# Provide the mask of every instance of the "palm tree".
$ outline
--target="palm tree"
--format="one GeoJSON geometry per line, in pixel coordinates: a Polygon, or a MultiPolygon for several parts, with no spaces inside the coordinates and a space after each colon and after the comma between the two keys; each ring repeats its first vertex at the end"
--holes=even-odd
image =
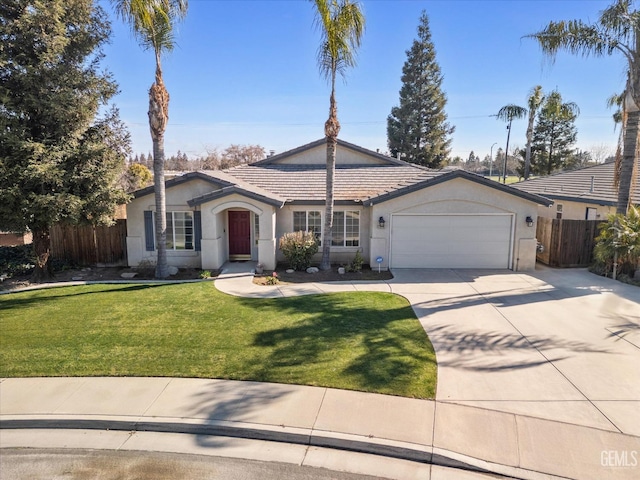
{"type": "Polygon", "coordinates": [[[329,117],[325,124],[325,135],[327,144],[326,163],[326,201],[324,225],[324,230],[322,238],[322,258],[320,267],[323,271],[330,269],[330,250],[332,238],[332,231],[334,198],[333,191],[335,175],[335,166],[338,134],[340,129],[340,124],[337,117],[337,106],[335,98],[335,82],[338,73],[345,77],[346,68],[356,66],[355,54],[360,45],[365,24],[365,20],[359,3],[351,0],[313,0],[316,8],[315,24],[321,33],[321,42],[317,55],[318,64],[321,74],[330,81],[331,89],[329,117]]]}
{"type": "Polygon", "coordinates": [[[149,91],[149,123],[153,145],[153,161],[156,216],[155,220],[157,252],[156,278],[165,278],[169,276],[166,248],[166,205],[164,175],[164,135],[168,119],[169,94],[163,81],[161,59],[163,53],[171,51],[175,45],[173,34],[175,23],[185,17],[188,6],[188,0],[112,0],[118,15],[129,24],[143,48],[153,50],[155,57],[155,80],[149,91]]]}
{"type": "MultiPolygon", "coordinates": [[[[612,115],[614,123],[614,128],[617,129],[618,124],[623,124],[624,115],[623,110],[625,95],[624,93],[620,94],[612,94],[607,100],[607,107],[611,108],[615,107],[616,109],[612,115]]],[[[622,128],[624,131],[624,124],[622,128]]]]}
{"type": "Polygon", "coordinates": [[[503,171],[503,183],[507,184],[506,183],[506,174],[508,154],[508,150],[510,137],[511,127],[513,119],[517,119],[522,118],[527,114],[527,109],[523,107],[512,104],[510,104],[501,108],[496,116],[499,119],[508,122],[507,129],[508,133],[507,138],[505,153],[505,157],[503,171]]]}
{"type": "Polygon", "coordinates": [[[526,137],[527,141],[526,146],[526,152],[524,170],[524,180],[528,179],[530,174],[531,156],[531,146],[533,138],[534,123],[536,114],[538,109],[542,103],[544,97],[541,85],[536,85],[531,91],[528,98],[528,124],[526,132],[526,137]]]}
{"type": "Polygon", "coordinates": [[[618,187],[617,212],[625,215],[629,206],[631,185],[636,165],[640,119],[640,12],[632,9],[633,0],[618,0],[601,12],[598,22],[591,24],[578,20],[552,22],[539,32],[526,36],[537,40],[545,54],[554,60],[558,51],[563,50],[586,57],[590,56],[601,57],[619,52],[628,62],[628,71],[624,111],[627,117],[624,127],[624,139],[618,187]]]}

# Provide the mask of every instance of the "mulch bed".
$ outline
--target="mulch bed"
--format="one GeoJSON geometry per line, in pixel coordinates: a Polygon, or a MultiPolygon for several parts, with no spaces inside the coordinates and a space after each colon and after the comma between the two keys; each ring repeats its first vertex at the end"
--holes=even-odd
{"type": "MultiPolygon", "coordinates": [[[[68,269],[55,272],[54,277],[49,283],[53,283],[77,281],[98,281],[129,280],[133,281],[140,280],[155,280],[155,270],[151,268],[107,267],[86,267],[88,268],[68,269]],[[135,272],[138,274],[132,279],[124,279],[121,274],[130,272],[135,272]]],[[[0,290],[10,290],[27,287],[34,284],[30,281],[30,275],[23,275],[9,278],[0,283],[0,290]]],[[[200,279],[201,269],[187,268],[181,268],[176,275],[171,276],[166,280],[183,280],[200,279]]],[[[211,276],[214,277],[219,273],[216,271],[211,271],[211,276]]]]}
{"type": "MultiPolygon", "coordinates": [[[[155,280],[155,272],[153,268],[105,267],[89,267],[85,268],[69,269],[56,272],[50,283],[58,283],[76,281],[155,280]],[[123,279],[121,274],[135,271],[137,275],[132,279],[123,279]]],[[[343,274],[339,274],[336,266],[329,270],[310,274],[305,271],[296,271],[292,273],[286,273],[286,266],[279,267],[275,270],[279,284],[295,284],[313,282],[352,281],[379,281],[392,279],[393,275],[388,271],[371,270],[368,266],[364,266],[361,272],[347,272],[343,274]]],[[[0,291],[17,289],[34,285],[30,280],[30,275],[22,275],[6,279],[0,284],[0,291]]],[[[185,280],[200,279],[201,269],[189,268],[181,268],[176,275],[170,276],[168,280],[185,280]]],[[[273,271],[267,271],[254,277],[254,284],[267,285],[267,277],[272,276],[273,271]]],[[[211,277],[216,277],[220,271],[211,271],[211,277]]]]}
{"type": "MultiPolygon", "coordinates": [[[[296,284],[300,283],[317,282],[348,281],[379,281],[392,279],[393,275],[388,271],[381,271],[379,274],[377,270],[371,270],[368,266],[364,266],[361,272],[347,272],[343,274],[338,274],[337,267],[333,267],[329,270],[310,274],[305,271],[295,271],[292,273],[286,273],[286,267],[280,267],[275,270],[279,284],[287,283],[296,284]]],[[[256,274],[254,278],[254,283],[264,285],[268,285],[268,277],[272,276],[273,271],[266,271],[261,274],[256,274]]]]}

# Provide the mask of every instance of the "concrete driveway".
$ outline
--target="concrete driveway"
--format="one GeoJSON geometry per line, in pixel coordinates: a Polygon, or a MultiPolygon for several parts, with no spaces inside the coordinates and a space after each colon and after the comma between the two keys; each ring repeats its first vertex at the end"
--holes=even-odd
{"type": "Polygon", "coordinates": [[[547,419],[640,436],[640,289],[594,275],[583,269],[560,270],[538,267],[537,271],[525,274],[506,271],[469,270],[394,270],[394,279],[388,282],[392,291],[408,299],[434,345],[438,360],[437,400],[547,419]]]}

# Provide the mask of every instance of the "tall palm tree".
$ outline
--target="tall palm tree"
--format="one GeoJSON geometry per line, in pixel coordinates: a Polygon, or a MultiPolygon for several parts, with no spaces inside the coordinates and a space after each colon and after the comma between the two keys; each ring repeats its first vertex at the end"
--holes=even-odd
{"type": "Polygon", "coordinates": [[[514,104],[510,104],[501,108],[496,116],[499,119],[508,122],[507,129],[508,133],[507,138],[503,171],[503,183],[506,183],[506,176],[509,142],[512,123],[513,120],[523,118],[527,113],[527,109],[523,107],[514,104]]]}
{"type": "Polygon", "coordinates": [[[326,200],[324,226],[324,230],[322,238],[322,259],[320,268],[327,271],[330,267],[330,251],[332,236],[334,198],[333,190],[335,175],[335,167],[338,135],[340,127],[337,115],[337,105],[335,97],[335,85],[337,74],[345,76],[346,68],[356,66],[355,54],[360,45],[365,25],[365,18],[358,2],[351,0],[313,0],[316,9],[315,24],[321,34],[321,42],[317,55],[318,65],[321,73],[330,83],[331,88],[329,117],[325,124],[325,135],[327,144],[326,163],[326,200]]]}
{"type": "Polygon", "coordinates": [[[153,146],[154,187],[156,214],[155,220],[157,252],[156,278],[167,278],[169,274],[166,249],[166,204],[164,174],[164,135],[168,119],[169,94],[163,81],[161,59],[163,53],[171,51],[175,44],[173,34],[175,24],[186,16],[189,0],[112,0],[117,13],[125,22],[129,23],[133,31],[143,48],[153,50],[155,57],[155,80],[149,91],[149,123],[153,146]]]}
{"type": "Polygon", "coordinates": [[[531,90],[528,99],[528,124],[526,132],[526,140],[527,138],[524,171],[524,179],[527,180],[530,174],[531,156],[531,146],[533,138],[534,123],[536,114],[538,109],[541,105],[544,97],[542,87],[538,85],[531,90]]]}
{"type": "Polygon", "coordinates": [[[527,36],[538,41],[544,53],[553,60],[561,49],[577,55],[600,57],[621,53],[628,63],[628,72],[624,110],[627,116],[624,126],[624,139],[618,187],[617,212],[625,215],[629,206],[631,185],[637,161],[640,117],[640,12],[632,9],[633,0],[618,0],[601,12],[598,22],[591,24],[578,20],[551,22],[542,30],[527,36]]]}

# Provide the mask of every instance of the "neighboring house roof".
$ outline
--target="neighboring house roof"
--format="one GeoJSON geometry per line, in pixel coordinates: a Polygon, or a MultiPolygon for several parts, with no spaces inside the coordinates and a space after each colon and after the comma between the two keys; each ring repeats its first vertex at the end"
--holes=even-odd
{"type": "MultiPolygon", "coordinates": [[[[209,182],[215,189],[188,202],[191,207],[235,193],[281,207],[285,202],[296,204],[323,204],[325,200],[326,184],[326,165],[320,148],[327,140],[322,139],[249,165],[241,165],[222,171],[190,172],[166,181],[166,189],[194,179],[200,179],[209,182]]],[[[552,202],[541,196],[497,183],[481,176],[460,170],[431,170],[418,165],[412,164],[339,140],[334,185],[334,199],[337,205],[358,204],[372,205],[457,178],[463,178],[548,207],[552,202]],[[352,151],[348,160],[339,154],[346,149],[352,151]]],[[[153,186],[134,192],[136,198],[153,193],[153,186]]]]}
{"type": "MultiPolygon", "coordinates": [[[[556,200],[564,200],[605,205],[617,205],[617,190],[614,185],[614,178],[615,164],[612,162],[537,178],[511,185],[520,190],[541,195],[556,200]]],[[[636,178],[632,185],[631,201],[635,204],[640,204],[640,168],[636,168],[636,178]]]]}

